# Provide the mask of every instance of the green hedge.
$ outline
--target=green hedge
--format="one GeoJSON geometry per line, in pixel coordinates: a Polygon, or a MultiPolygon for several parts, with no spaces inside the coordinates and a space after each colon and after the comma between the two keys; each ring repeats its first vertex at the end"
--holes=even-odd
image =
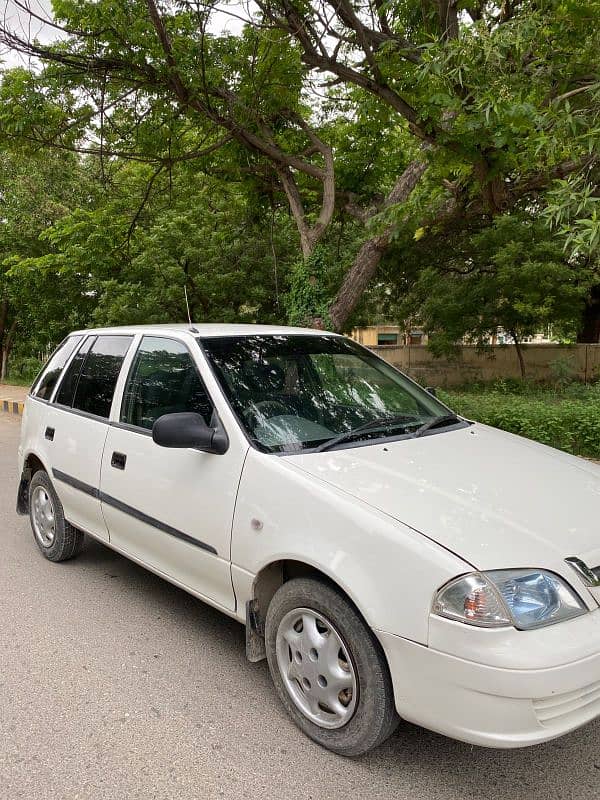
{"type": "Polygon", "coordinates": [[[529,394],[521,392],[507,392],[495,390],[477,390],[439,391],[440,398],[454,410],[468,418],[532,439],[577,455],[600,459],[600,397],[597,387],[584,387],[575,391],[565,392],[566,396],[560,396],[551,390],[534,390],[529,394]]]}

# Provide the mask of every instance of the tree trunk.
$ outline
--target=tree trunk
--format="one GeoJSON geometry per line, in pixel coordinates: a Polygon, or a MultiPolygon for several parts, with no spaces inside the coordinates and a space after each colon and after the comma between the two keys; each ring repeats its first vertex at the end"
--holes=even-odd
{"type": "Polygon", "coordinates": [[[0,345],[1,356],[0,363],[0,382],[4,382],[6,380],[8,369],[8,361],[13,344],[18,320],[14,319],[11,324],[8,332],[4,331],[3,339],[0,345]]]}
{"type": "Polygon", "coordinates": [[[7,372],[8,353],[7,342],[7,331],[6,331],[8,316],[8,299],[4,298],[0,304],[0,383],[5,381],[7,372]]]}
{"type": "MultiPolygon", "coordinates": [[[[329,312],[332,328],[336,331],[342,331],[350,315],[356,307],[369,283],[374,276],[384,253],[389,245],[396,226],[388,226],[383,232],[366,241],[360,249],[352,265],[346,274],[339,290],[330,307],[329,312]]],[[[418,183],[427,168],[426,162],[418,159],[408,165],[385,200],[384,208],[406,201],[418,183]]]]}
{"type": "Polygon", "coordinates": [[[526,368],[522,348],[518,335],[515,331],[510,331],[511,335],[513,339],[519,363],[521,376],[522,379],[525,379],[526,375],[526,368]]]}
{"type": "Polygon", "coordinates": [[[459,32],[457,5],[456,0],[437,0],[439,27],[443,39],[454,39],[458,38],[459,32]]]}
{"type": "Polygon", "coordinates": [[[2,348],[1,351],[0,376],[0,383],[4,383],[6,379],[7,375],[8,353],[7,348],[2,348]]]}
{"type": "Polygon", "coordinates": [[[582,325],[577,337],[577,343],[596,343],[600,342],[600,284],[591,288],[590,294],[586,301],[582,316],[582,325]]]}
{"type": "Polygon", "coordinates": [[[391,234],[384,233],[365,242],[361,247],[350,269],[344,279],[341,287],[329,311],[332,329],[336,331],[341,331],[349,317],[361,298],[370,281],[375,274],[382,257],[389,243],[391,234]]]}
{"type": "Polygon", "coordinates": [[[4,339],[6,328],[8,316],[8,299],[4,298],[0,304],[0,350],[3,350],[4,339]]]}

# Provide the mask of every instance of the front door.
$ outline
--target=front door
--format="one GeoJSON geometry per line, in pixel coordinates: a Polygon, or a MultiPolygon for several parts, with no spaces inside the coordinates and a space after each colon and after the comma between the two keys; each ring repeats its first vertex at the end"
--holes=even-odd
{"type": "Polygon", "coordinates": [[[233,446],[223,455],[208,454],[194,449],[173,449],[160,447],[152,440],[151,429],[154,421],[163,414],[186,411],[200,412],[209,425],[214,409],[191,353],[182,341],[160,336],[144,336],[131,365],[124,391],[119,423],[110,426],[104,450],[101,475],[101,504],[110,534],[111,544],[196,593],[229,610],[236,610],[230,572],[230,545],[233,511],[245,453],[244,448],[233,446]]]}

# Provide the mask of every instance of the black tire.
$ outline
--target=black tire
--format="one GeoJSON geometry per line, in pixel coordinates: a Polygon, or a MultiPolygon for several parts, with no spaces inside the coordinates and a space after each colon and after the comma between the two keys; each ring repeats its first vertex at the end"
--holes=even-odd
{"type": "Polygon", "coordinates": [[[334,587],[313,578],[297,578],[283,584],[273,597],[267,612],[265,638],[267,657],[272,678],[280,698],[289,714],[300,729],[312,739],[327,749],[344,756],[360,756],[382,743],[397,727],[399,719],[395,709],[392,683],[385,657],[374,635],[345,596],[334,587]],[[281,622],[293,609],[311,609],[334,625],[352,661],[358,685],[358,699],[352,717],[341,727],[332,729],[321,727],[306,716],[293,700],[282,677],[277,658],[277,633],[281,622]]]}
{"type": "Polygon", "coordinates": [[[34,474],[29,485],[29,513],[31,526],[35,541],[45,558],[53,562],[60,562],[73,558],[81,552],[84,544],[84,534],[65,520],[62,505],[46,471],[40,470],[34,474]],[[54,516],[54,534],[51,543],[45,543],[40,535],[36,531],[33,503],[35,492],[44,489],[51,502],[54,516]]]}

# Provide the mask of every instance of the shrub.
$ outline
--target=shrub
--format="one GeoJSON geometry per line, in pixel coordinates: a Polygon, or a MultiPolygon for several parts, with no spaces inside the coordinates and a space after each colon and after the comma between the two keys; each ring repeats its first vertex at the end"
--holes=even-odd
{"type": "Polygon", "coordinates": [[[551,390],[534,389],[528,394],[511,393],[494,389],[450,391],[439,392],[441,399],[457,412],[466,417],[540,442],[577,455],[600,459],[600,417],[599,386],[579,387],[578,394],[565,392],[565,396],[559,396],[551,390]]]}
{"type": "Polygon", "coordinates": [[[14,358],[9,361],[8,381],[21,384],[30,385],[38,374],[42,366],[42,362],[38,359],[34,357],[23,357],[21,358],[14,358]]]}
{"type": "Polygon", "coordinates": [[[553,380],[554,386],[559,389],[564,389],[566,386],[574,381],[576,373],[576,369],[572,358],[567,356],[562,356],[549,363],[550,370],[553,380]]]}

